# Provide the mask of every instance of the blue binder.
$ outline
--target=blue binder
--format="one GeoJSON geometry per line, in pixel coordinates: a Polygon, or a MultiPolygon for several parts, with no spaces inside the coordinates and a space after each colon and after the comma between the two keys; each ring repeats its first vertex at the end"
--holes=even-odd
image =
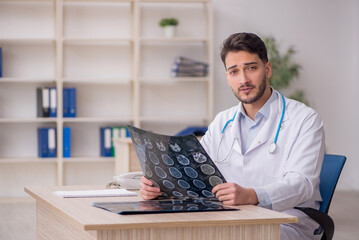
{"type": "Polygon", "coordinates": [[[38,157],[42,158],[46,158],[48,155],[48,129],[46,128],[38,128],[38,157]]]}
{"type": "Polygon", "coordinates": [[[70,158],[71,156],[71,128],[69,127],[64,127],[63,130],[63,157],[66,158],[70,158]]]}
{"type": "Polygon", "coordinates": [[[63,117],[69,117],[69,90],[68,88],[63,88],[63,117]]]}
{"type": "Polygon", "coordinates": [[[101,127],[100,132],[100,148],[101,156],[104,157],[111,157],[111,127],[101,127]]]}
{"type": "Polygon", "coordinates": [[[69,100],[69,117],[76,117],[77,108],[76,107],[76,88],[69,88],[69,95],[70,93],[69,100]]]}
{"type": "Polygon", "coordinates": [[[178,133],[177,132],[176,136],[181,136],[193,134],[196,136],[203,136],[206,132],[208,129],[208,127],[204,126],[190,126],[182,130],[178,133]]]}
{"type": "Polygon", "coordinates": [[[50,115],[50,95],[49,90],[50,92],[49,88],[45,87],[43,87],[42,90],[42,108],[43,116],[41,117],[49,117],[50,115]]]}
{"type": "Polygon", "coordinates": [[[48,128],[48,157],[51,158],[56,157],[56,149],[57,151],[56,142],[56,129],[54,128],[48,128]]]}
{"type": "Polygon", "coordinates": [[[76,117],[77,110],[76,89],[77,88],[64,88],[63,91],[63,117],[76,117]]]}
{"type": "Polygon", "coordinates": [[[49,89],[50,108],[50,111],[49,116],[52,117],[57,117],[57,91],[56,87],[52,87],[50,88],[49,89]]]}

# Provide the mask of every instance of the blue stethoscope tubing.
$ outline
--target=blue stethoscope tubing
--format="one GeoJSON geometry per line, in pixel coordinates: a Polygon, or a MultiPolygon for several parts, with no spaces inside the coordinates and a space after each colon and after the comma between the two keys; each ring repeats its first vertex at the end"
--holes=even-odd
{"type": "Polygon", "coordinates": [[[283,108],[282,107],[282,112],[279,124],[277,129],[276,134],[274,141],[269,147],[269,153],[273,154],[275,152],[277,143],[278,137],[283,121],[285,110],[285,100],[283,95],[279,92],[279,94],[280,94],[282,98],[283,108]]]}
{"type": "MultiPolygon", "coordinates": [[[[285,104],[286,104],[284,96],[279,92],[277,92],[281,95],[283,106],[281,116],[277,129],[275,137],[274,142],[270,144],[269,149],[269,153],[273,154],[275,152],[278,138],[280,130],[282,125],[285,112],[285,104]]],[[[225,131],[229,123],[234,121],[235,117],[236,117],[237,111],[236,112],[233,117],[233,118],[227,121],[222,130],[222,135],[225,131]]],[[[222,136],[220,137],[222,138],[222,136]]],[[[217,154],[218,156],[218,153],[217,154]]]]}

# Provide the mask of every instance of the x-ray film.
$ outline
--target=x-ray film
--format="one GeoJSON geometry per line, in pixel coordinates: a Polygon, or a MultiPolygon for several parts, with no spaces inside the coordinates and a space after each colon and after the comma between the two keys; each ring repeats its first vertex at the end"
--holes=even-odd
{"type": "Polygon", "coordinates": [[[127,215],[130,214],[136,214],[159,213],[165,213],[188,212],[213,211],[235,211],[240,209],[231,208],[227,206],[223,206],[206,200],[192,199],[181,200],[177,199],[171,199],[169,200],[152,200],[144,201],[122,202],[96,202],[92,204],[96,207],[101,208],[114,213],[127,215]]]}
{"type": "Polygon", "coordinates": [[[162,197],[167,198],[176,198],[180,199],[195,198],[205,198],[211,200],[217,200],[211,191],[213,187],[226,181],[202,146],[194,135],[182,136],[170,136],[162,135],[143,130],[132,126],[127,126],[143,172],[146,178],[152,181],[154,186],[160,188],[162,192],[162,197]]]}

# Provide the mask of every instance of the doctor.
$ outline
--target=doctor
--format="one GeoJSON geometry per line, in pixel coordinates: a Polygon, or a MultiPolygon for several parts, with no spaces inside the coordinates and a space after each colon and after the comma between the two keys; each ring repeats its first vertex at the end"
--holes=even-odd
{"type": "MultiPolygon", "coordinates": [[[[287,213],[298,217],[298,224],[281,224],[281,239],[320,239],[322,235],[320,225],[295,207],[309,207],[319,209],[321,198],[319,190],[319,176],[324,155],[324,135],[323,124],[317,113],[312,109],[299,102],[285,98],[278,92],[270,87],[269,80],[272,72],[271,64],[268,60],[266,48],[263,42],[257,35],[250,33],[238,33],[230,36],[224,41],[221,53],[221,57],[226,70],[227,81],[239,101],[238,105],[219,113],[209,127],[207,133],[203,136],[201,143],[227,181],[214,187],[212,191],[220,201],[227,205],[251,204],[287,213]]],[[[160,195],[160,190],[152,186],[152,182],[142,177],[140,193],[143,199],[152,199],[160,195]]]]}

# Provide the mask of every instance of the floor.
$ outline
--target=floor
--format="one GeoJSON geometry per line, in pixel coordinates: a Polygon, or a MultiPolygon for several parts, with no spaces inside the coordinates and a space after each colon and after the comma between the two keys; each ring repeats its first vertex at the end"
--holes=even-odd
{"type": "MultiPolygon", "coordinates": [[[[25,200],[23,199],[10,202],[8,201],[0,200],[0,240],[36,240],[36,205],[34,201],[30,199],[25,200]]],[[[352,240],[359,239],[359,192],[341,192],[337,191],[334,196],[331,204],[330,213],[335,223],[335,231],[334,240],[352,240]]]]}

